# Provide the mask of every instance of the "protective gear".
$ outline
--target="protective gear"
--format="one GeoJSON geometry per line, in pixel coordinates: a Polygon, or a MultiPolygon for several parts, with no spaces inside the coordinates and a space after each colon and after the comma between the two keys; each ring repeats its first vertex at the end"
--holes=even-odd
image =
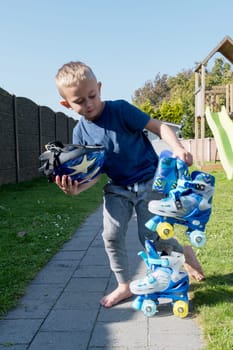
{"type": "Polygon", "coordinates": [[[103,146],[85,146],[72,144],[68,144],[64,145],[59,141],[54,141],[48,143],[45,147],[46,151],[41,154],[39,158],[44,164],[39,168],[39,172],[44,175],[48,177],[49,181],[53,182],[58,174],[61,178],[64,175],[70,176],[73,182],[76,180],[80,183],[85,183],[90,181],[94,179],[101,171],[104,161],[105,152],[103,146]]]}

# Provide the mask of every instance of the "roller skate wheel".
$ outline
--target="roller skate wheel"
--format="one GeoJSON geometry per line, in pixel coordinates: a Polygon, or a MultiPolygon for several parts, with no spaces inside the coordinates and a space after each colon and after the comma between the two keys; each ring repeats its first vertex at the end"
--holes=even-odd
{"type": "Polygon", "coordinates": [[[146,317],[152,317],[157,312],[157,308],[156,303],[152,300],[144,300],[143,304],[142,305],[142,311],[146,317]]]}
{"type": "Polygon", "coordinates": [[[173,313],[174,315],[179,317],[181,318],[185,318],[188,314],[188,303],[180,300],[181,301],[176,301],[173,306],[173,313]]]}
{"type": "Polygon", "coordinates": [[[168,239],[169,239],[174,236],[174,232],[173,227],[172,225],[166,222],[162,222],[160,223],[159,223],[157,227],[157,231],[160,237],[165,240],[168,239]]]}
{"type": "Polygon", "coordinates": [[[189,236],[190,241],[193,246],[198,247],[202,247],[204,246],[206,242],[206,238],[204,233],[203,232],[198,230],[195,230],[191,232],[189,236]]]}

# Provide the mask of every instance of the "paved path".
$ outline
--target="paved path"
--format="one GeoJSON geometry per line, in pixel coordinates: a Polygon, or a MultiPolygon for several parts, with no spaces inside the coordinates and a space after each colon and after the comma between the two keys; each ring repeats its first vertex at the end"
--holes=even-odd
{"type": "MultiPolygon", "coordinates": [[[[102,225],[102,211],[100,207],[79,229],[74,235],[51,260],[47,265],[37,276],[29,286],[25,295],[20,301],[18,307],[8,313],[5,319],[0,320],[0,350],[111,350],[200,350],[203,345],[200,330],[191,313],[186,319],[179,319],[172,314],[172,308],[170,304],[161,305],[158,314],[151,318],[146,318],[142,313],[133,309],[131,300],[109,309],[101,307],[98,300],[106,293],[112,290],[116,285],[115,279],[109,268],[101,237],[102,225]]],[[[136,253],[142,249],[138,242],[135,216],[130,222],[128,233],[129,251],[133,277],[145,271],[145,267],[136,253]]]]}

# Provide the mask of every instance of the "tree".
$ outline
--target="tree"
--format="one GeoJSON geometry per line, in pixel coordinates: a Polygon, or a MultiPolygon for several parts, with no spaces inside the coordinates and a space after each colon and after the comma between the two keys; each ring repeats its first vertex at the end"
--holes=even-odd
{"type": "Polygon", "coordinates": [[[176,124],[181,124],[181,122],[183,115],[183,108],[182,103],[178,101],[177,102],[167,101],[169,102],[163,101],[161,107],[157,109],[156,113],[155,114],[157,119],[164,121],[165,121],[176,124]]]}
{"type": "Polygon", "coordinates": [[[147,100],[146,100],[140,104],[137,105],[137,107],[141,109],[141,110],[149,115],[153,118],[157,117],[156,116],[156,113],[154,108],[151,104],[148,98],[147,100]]]}
{"type": "MultiPolygon", "coordinates": [[[[183,123],[183,138],[193,138],[194,136],[195,97],[194,92],[195,81],[194,72],[189,69],[178,73],[176,76],[169,76],[166,74],[160,75],[160,73],[156,75],[154,81],[148,80],[143,87],[136,90],[133,99],[133,103],[150,115],[151,117],[178,124],[183,123]]],[[[231,65],[222,58],[217,58],[214,63],[214,65],[210,71],[206,70],[206,85],[207,89],[217,85],[225,85],[233,82],[233,71],[231,65]]],[[[206,137],[212,136],[212,133],[206,122],[206,137]]]]}
{"type": "Polygon", "coordinates": [[[231,68],[231,65],[222,58],[216,58],[214,62],[214,65],[211,71],[206,70],[206,85],[207,89],[208,87],[210,88],[217,85],[225,85],[233,82],[233,72],[231,68]]]}
{"type": "Polygon", "coordinates": [[[134,94],[133,101],[134,104],[138,106],[148,101],[154,108],[158,108],[164,100],[169,100],[170,96],[170,88],[168,85],[168,76],[165,74],[161,76],[160,77],[160,73],[155,76],[154,81],[148,80],[143,87],[136,90],[134,94]]]}

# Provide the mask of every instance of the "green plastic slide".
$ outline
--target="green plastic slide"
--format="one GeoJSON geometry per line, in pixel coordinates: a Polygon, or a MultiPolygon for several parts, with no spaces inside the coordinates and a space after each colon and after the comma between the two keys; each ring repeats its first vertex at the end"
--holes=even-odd
{"type": "Polygon", "coordinates": [[[210,112],[209,106],[206,109],[206,119],[213,134],[215,140],[219,155],[220,160],[227,176],[228,180],[231,180],[233,177],[233,123],[227,113],[225,107],[222,107],[221,112],[210,112]]]}

